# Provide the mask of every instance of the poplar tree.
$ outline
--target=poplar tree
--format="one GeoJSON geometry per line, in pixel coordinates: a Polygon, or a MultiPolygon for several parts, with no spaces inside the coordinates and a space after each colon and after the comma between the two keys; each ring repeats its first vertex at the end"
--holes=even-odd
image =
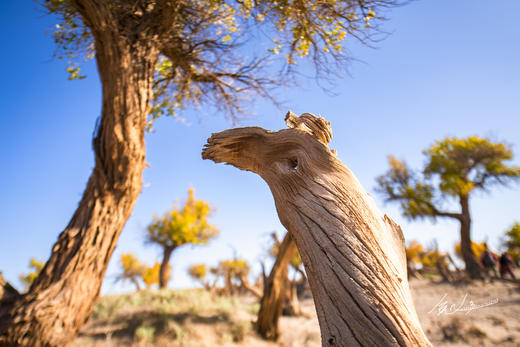
{"type": "Polygon", "coordinates": [[[377,183],[376,189],[387,201],[399,203],[404,216],[410,219],[430,218],[434,220],[438,218],[448,218],[457,220],[460,224],[460,245],[462,257],[465,263],[467,274],[472,278],[481,278],[480,263],[472,248],[471,229],[470,196],[477,191],[486,191],[494,185],[503,185],[520,177],[520,167],[506,163],[514,158],[512,150],[506,143],[498,142],[493,142],[488,139],[474,136],[464,138],[448,137],[435,143],[423,152],[425,156],[426,162],[422,172],[417,172],[410,169],[405,162],[390,156],[389,161],[390,168],[387,172],[376,179],[377,183]],[[447,203],[455,201],[459,206],[458,210],[446,208],[447,203]]]}
{"type": "Polygon", "coordinates": [[[170,277],[169,272],[169,264],[172,253],[179,247],[189,244],[196,245],[207,244],[210,240],[218,235],[218,229],[209,223],[208,219],[211,215],[211,207],[206,201],[194,199],[194,189],[188,189],[188,197],[182,208],[175,206],[172,210],[167,212],[160,218],[155,217],[152,223],[148,226],[146,237],[147,241],[160,246],[163,251],[163,255],[159,273],[159,288],[165,288],[170,277]]]}
{"type": "Polygon", "coordinates": [[[71,79],[83,78],[80,68],[83,59],[95,59],[102,87],[102,107],[92,143],[95,160],[94,168],[77,209],[52,248],[51,256],[26,295],[19,295],[2,277],[0,291],[11,294],[0,299],[0,345],[62,346],[70,343],[89,315],[98,296],[105,271],[122,229],[131,213],[142,187],[142,171],[146,165],[144,135],[154,119],[164,114],[176,115],[182,109],[198,106],[220,111],[235,119],[251,99],[258,97],[273,98],[273,88],[285,83],[306,67],[312,66],[317,77],[324,79],[338,75],[351,58],[344,42],[359,41],[365,44],[382,39],[378,25],[384,18],[388,8],[398,5],[399,0],[296,1],[170,0],[42,0],[41,4],[57,21],[52,34],[57,46],[57,57],[69,61],[68,71],[71,79]]]}

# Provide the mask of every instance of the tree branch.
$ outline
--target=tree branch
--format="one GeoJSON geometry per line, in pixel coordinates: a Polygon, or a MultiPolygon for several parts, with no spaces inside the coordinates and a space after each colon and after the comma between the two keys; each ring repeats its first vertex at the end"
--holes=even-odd
{"type": "Polygon", "coordinates": [[[453,218],[459,220],[463,219],[462,218],[462,214],[458,213],[447,212],[439,211],[438,210],[434,208],[433,216],[446,217],[453,218]]]}
{"type": "Polygon", "coordinates": [[[73,4],[83,18],[86,25],[89,26],[93,33],[105,30],[110,27],[113,30],[117,30],[117,23],[113,16],[109,6],[108,2],[101,0],[73,0],[73,4]]]}
{"type": "Polygon", "coordinates": [[[22,295],[8,282],[7,282],[3,276],[1,270],[0,272],[0,303],[2,303],[1,307],[2,306],[6,303],[8,303],[14,301],[20,297],[22,295]]]}
{"type": "Polygon", "coordinates": [[[154,33],[160,37],[160,40],[162,40],[170,34],[173,26],[182,7],[182,1],[162,0],[158,0],[154,7],[152,11],[147,14],[147,21],[143,21],[143,28],[148,30],[151,26],[155,28],[154,33]]]}

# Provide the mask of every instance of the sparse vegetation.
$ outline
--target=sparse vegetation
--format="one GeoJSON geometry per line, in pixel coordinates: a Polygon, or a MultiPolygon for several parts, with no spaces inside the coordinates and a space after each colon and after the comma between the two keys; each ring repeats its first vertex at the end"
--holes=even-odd
{"type": "Polygon", "coordinates": [[[251,322],[245,321],[241,321],[233,324],[231,328],[231,333],[233,342],[242,342],[244,339],[246,334],[251,328],[252,327],[251,322]]]}
{"type": "Polygon", "coordinates": [[[214,296],[208,291],[201,289],[175,290],[164,289],[162,290],[144,290],[127,294],[104,296],[96,304],[88,326],[82,333],[80,338],[87,340],[89,336],[97,336],[102,331],[116,327],[113,335],[125,343],[149,346],[165,343],[175,346],[193,346],[190,342],[201,338],[198,331],[204,327],[218,330],[221,342],[242,342],[248,334],[252,334],[251,319],[255,313],[249,313],[253,304],[238,297],[214,296]]]}
{"type": "MultiPolygon", "coordinates": [[[[210,292],[202,289],[176,290],[145,290],[128,294],[106,296],[101,298],[95,306],[95,312],[73,345],[79,347],[99,347],[108,345],[107,340],[110,335],[112,346],[146,347],[159,346],[163,347],[244,346],[251,347],[308,346],[320,346],[320,334],[312,299],[307,298],[300,303],[307,315],[296,317],[281,317],[280,326],[283,333],[277,342],[267,342],[253,331],[252,324],[259,307],[258,303],[251,300],[252,296],[212,296],[210,292]]],[[[434,283],[427,279],[411,279],[413,297],[418,309],[418,314],[422,324],[431,340],[437,346],[451,346],[454,339],[466,345],[490,346],[492,341],[498,341],[500,346],[516,346],[520,338],[520,326],[518,320],[506,318],[519,316],[518,305],[491,305],[466,314],[465,311],[447,315],[438,315],[434,312],[428,314],[446,292],[449,304],[460,301],[465,295],[476,304],[485,304],[497,297],[501,300],[520,300],[519,292],[515,290],[516,284],[507,281],[482,284],[482,287],[458,286],[439,282],[437,278],[434,283]],[[477,330],[487,332],[480,335],[477,330]]]]}
{"type": "Polygon", "coordinates": [[[142,325],[137,328],[135,332],[135,336],[138,340],[139,341],[153,342],[155,333],[155,327],[150,325],[142,325]]]}

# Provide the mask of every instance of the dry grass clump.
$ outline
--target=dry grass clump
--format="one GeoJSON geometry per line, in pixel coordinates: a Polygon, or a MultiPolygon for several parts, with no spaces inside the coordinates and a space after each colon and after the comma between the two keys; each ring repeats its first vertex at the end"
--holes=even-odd
{"type": "Polygon", "coordinates": [[[213,296],[207,291],[201,289],[175,290],[163,289],[165,290],[148,290],[127,294],[106,296],[101,298],[95,306],[89,322],[80,333],[76,343],[82,346],[100,346],[105,345],[110,341],[115,341],[117,345],[151,346],[160,344],[162,346],[186,346],[188,341],[195,339],[199,340],[204,338],[204,332],[213,331],[216,336],[222,343],[243,341],[247,334],[252,333],[251,322],[236,315],[236,312],[251,312],[252,306],[235,297],[213,296]]]}

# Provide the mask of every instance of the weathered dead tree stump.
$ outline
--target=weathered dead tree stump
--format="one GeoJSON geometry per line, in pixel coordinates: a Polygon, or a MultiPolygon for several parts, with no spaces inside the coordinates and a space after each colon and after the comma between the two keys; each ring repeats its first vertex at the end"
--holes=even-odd
{"type": "Polygon", "coordinates": [[[255,326],[256,330],[264,339],[275,340],[279,337],[278,324],[278,320],[282,313],[284,304],[286,297],[289,284],[288,275],[288,266],[291,260],[297,253],[297,247],[290,233],[291,232],[287,232],[283,240],[279,245],[278,254],[269,276],[264,283],[263,295],[260,302],[260,307],[257,320],[255,326]]]}
{"type": "Polygon", "coordinates": [[[233,165],[240,169],[257,173],[268,183],[274,197],[278,214],[282,223],[293,236],[304,263],[313,295],[320,325],[323,346],[426,346],[430,344],[419,323],[408,286],[403,236],[400,228],[388,217],[381,214],[372,199],[366,192],[352,173],[327,146],[332,136],[329,121],[310,114],[304,114],[299,117],[289,112],[286,117],[287,125],[291,128],[273,132],[258,127],[236,128],[213,134],[209,139],[202,153],[202,158],[233,165]]]}

